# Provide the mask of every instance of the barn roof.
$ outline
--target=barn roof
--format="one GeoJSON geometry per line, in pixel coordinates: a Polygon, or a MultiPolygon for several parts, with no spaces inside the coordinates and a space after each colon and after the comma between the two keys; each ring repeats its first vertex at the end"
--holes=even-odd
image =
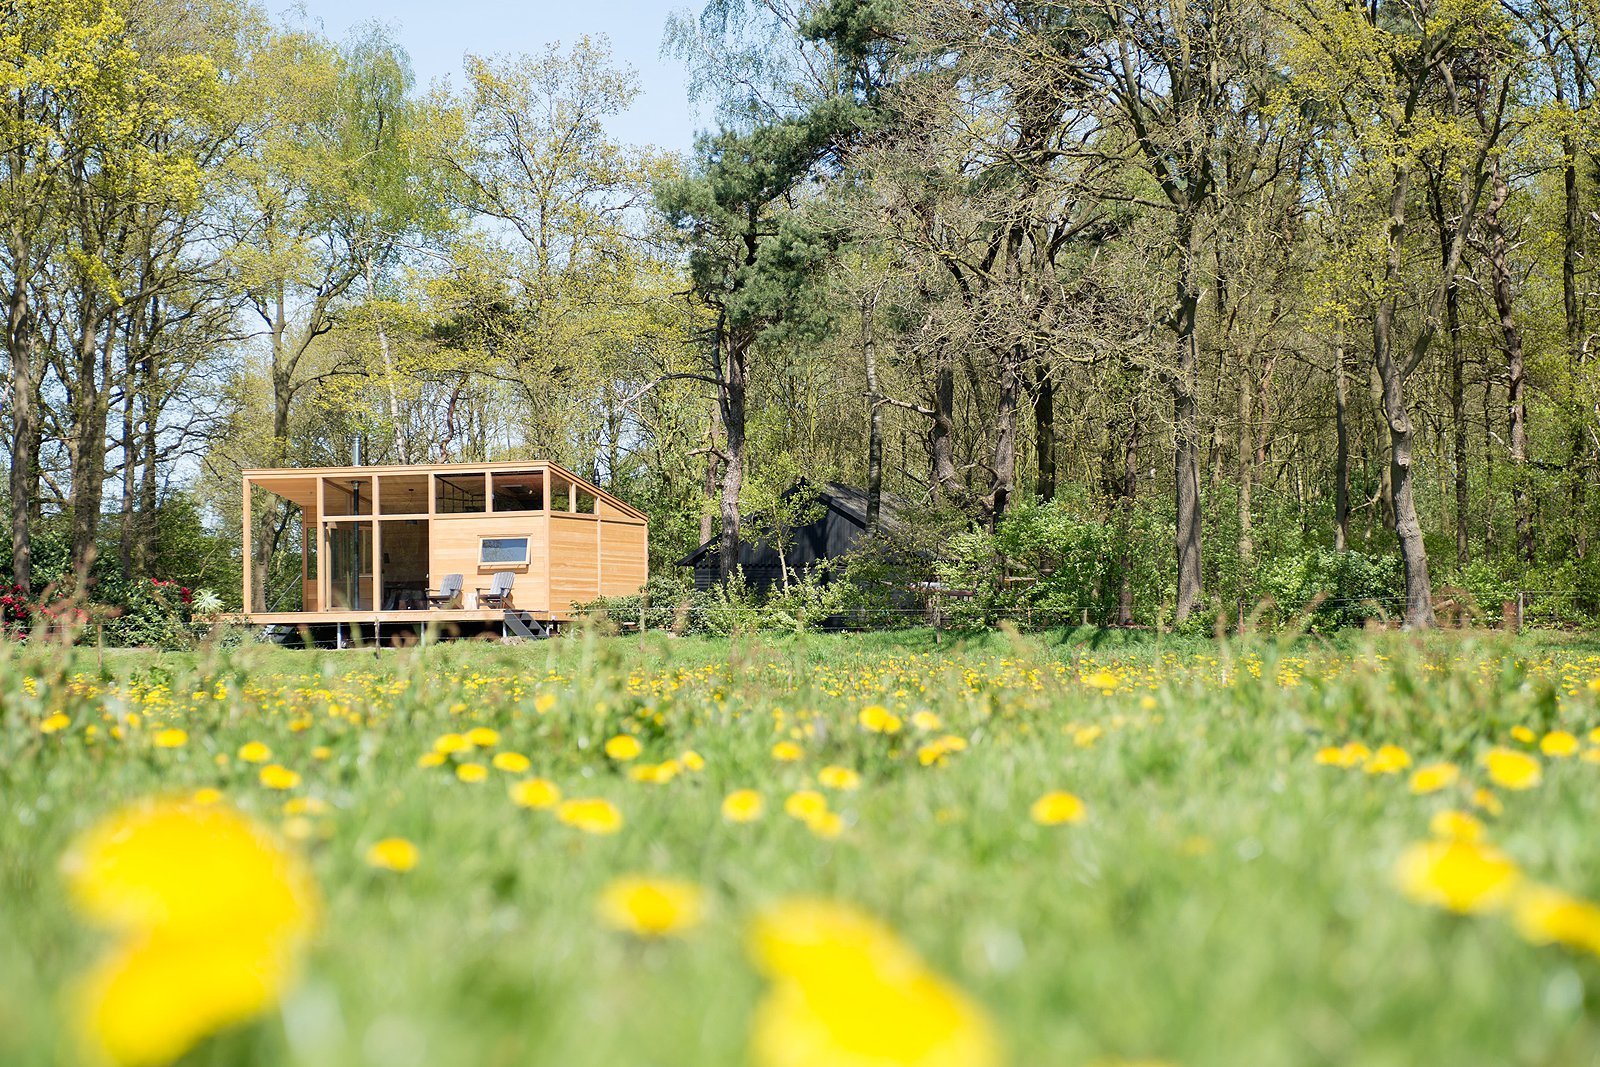
{"type": "MultiPolygon", "coordinates": [[[[867,495],[864,490],[841,483],[833,482],[818,484],[803,480],[786,490],[785,496],[809,489],[815,493],[817,500],[829,509],[864,530],[867,525],[867,495]]],[[[909,499],[884,490],[880,495],[879,521],[882,528],[892,533],[909,526],[913,507],[909,499]]],[[[708,554],[717,551],[720,544],[720,537],[713,537],[677,562],[678,566],[692,566],[708,554]]]]}

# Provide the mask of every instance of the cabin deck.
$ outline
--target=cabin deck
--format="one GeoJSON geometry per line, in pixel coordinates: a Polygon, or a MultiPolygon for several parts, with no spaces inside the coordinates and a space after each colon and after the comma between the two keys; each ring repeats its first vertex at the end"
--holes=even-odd
{"type": "Polygon", "coordinates": [[[419,627],[466,622],[501,622],[508,611],[546,623],[566,621],[571,617],[543,611],[529,611],[513,607],[509,609],[416,609],[379,611],[354,609],[318,611],[260,612],[236,613],[223,616],[223,620],[234,624],[309,626],[392,624],[419,627]]]}

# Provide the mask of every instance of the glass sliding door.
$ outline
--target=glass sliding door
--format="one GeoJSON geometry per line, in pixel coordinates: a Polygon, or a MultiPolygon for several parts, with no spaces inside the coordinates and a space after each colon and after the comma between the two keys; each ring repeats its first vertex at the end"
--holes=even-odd
{"type": "Polygon", "coordinates": [[[366,610],[372,608],[372,522],[328,522],[327,527],[329,601],[328,608],[334,610],[343,609],[366,610]]]}

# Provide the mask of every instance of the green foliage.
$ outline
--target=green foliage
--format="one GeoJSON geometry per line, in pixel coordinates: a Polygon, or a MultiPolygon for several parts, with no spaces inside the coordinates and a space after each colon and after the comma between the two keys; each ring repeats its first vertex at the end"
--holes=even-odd
{"type": "Polygon", "coordinates": [[[1388,555],[1372,555],[1355,551],[1337,552],[1330,549],[1313,549],[1299,554],[1276,557],[1260,564],[1256,588],[1266,604],[1245,606],[1249,610],[1264,608],[1267,614],[1258,617],[1293,622],[1304,616],[1311,629],[1319,631],[1345,626],[1359,626],[1370,620],[1395,619],[1403,607],[1404,586],[1398,558],[1388,555]]]}

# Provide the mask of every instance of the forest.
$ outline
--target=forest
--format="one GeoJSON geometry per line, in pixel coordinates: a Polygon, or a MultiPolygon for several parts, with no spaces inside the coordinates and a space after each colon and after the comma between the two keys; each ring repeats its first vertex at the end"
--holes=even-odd
{"type": "MultiPolygon", "coordinates": [[[[7,621],[62,595],[127,606],[175,587],[239,606],[241,468],[550,458],[650,514],[652,589],[682,589],[680,556],[713,540],[731,583],[738,541],[783,525],[797,482],[846,482],[916,518],[893,531],[919,579],[981,592],[982,610],[1103,624],[1200,627],[1266,603],[1429,628],[1469,607],[1494,619],[1514,599],[1535,619],[1581,625],[1600,612],[1600,379],[1595,350],[1600,173],[1596,0],[921,0],[717,0],[667,20],[662,47],[686,65],[706,127],[687,156],[617,141],[606,126],[640,91],[600,34],[525,55],[467,55],[458,76],[421,86],[392,28],[372,24],[342,40],[239,0],[32,0],[7,5],[0,47],[0,292],[4,307],[5,538],[0,558],[7,621]]],[[[299,568],[294,516],[256,510],[259,572],[299,568]]],[[[860,572],[861,596],[894,585],[860,572]]]]}

